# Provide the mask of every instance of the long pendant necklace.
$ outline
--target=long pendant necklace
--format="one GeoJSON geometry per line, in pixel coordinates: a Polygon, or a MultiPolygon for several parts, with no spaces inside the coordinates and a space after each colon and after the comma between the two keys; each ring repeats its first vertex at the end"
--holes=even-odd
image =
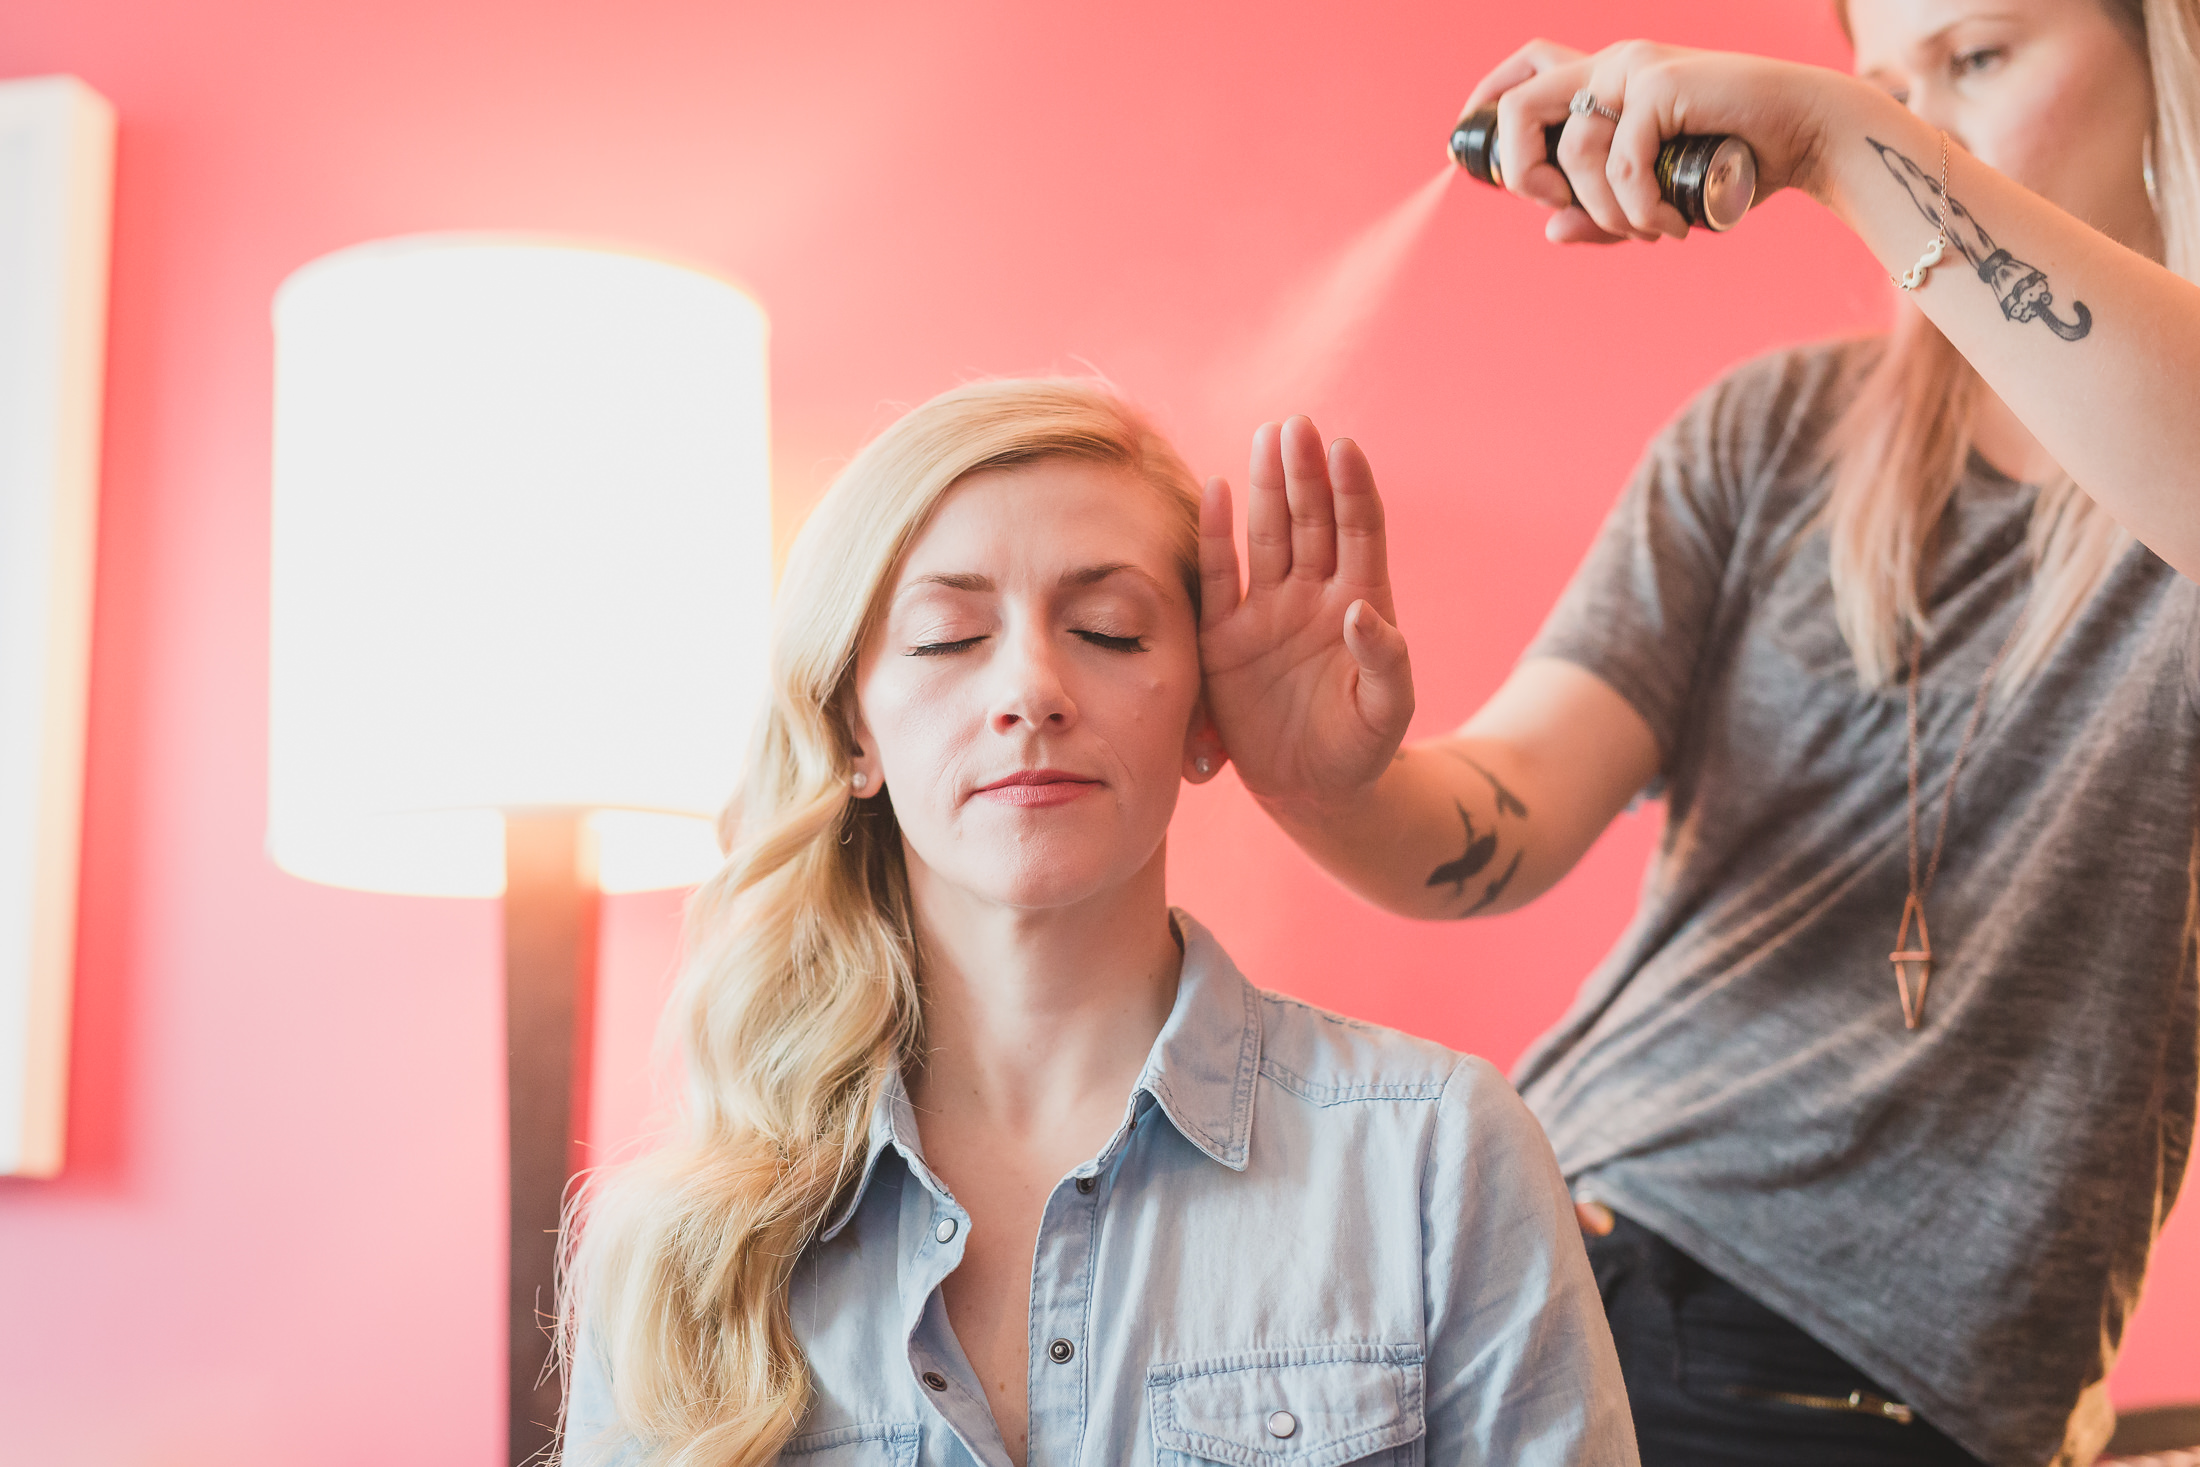
{"type": "Polygon", "coordinates": [[[1927,987],[1931,974],[1932,952],[1924,905],[1941,864],[1958,780],[1978,730],[2000,665],[2014,644],[2026,618],[2022,610],[1984,674],[1952,764],[1930,858],[1920,880],[1919,811],[1920,750],[1918,692],[1923,639],[1912,632],[1909,650],[1907,686],[1908,841],[1908,892],[1891,959],[1906,1030],[1917,1030],[1923,1022],[1927,987]],[[1914,995],[1910,985],[1910,969],[1915,971],[1916,985],[1914,995]],[[1910,937],[1913,921],[1916,931],[1914,945],[1910,937]]]}

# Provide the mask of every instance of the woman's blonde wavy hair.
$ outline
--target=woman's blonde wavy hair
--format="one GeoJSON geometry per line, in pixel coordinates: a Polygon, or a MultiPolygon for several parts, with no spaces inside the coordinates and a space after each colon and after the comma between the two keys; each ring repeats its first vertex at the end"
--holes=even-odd
{"type": "MultiPolygon", "coordinates": [[[[787,1285],[797,1259],[859,1175],[881,1086],[916,1052],[923,1032],[918,963],[901,838],[888,798],[857,801],[850,792],[852,675],[902,556],[951,487],[975,471],[1061,458],[1119,466],[1158,491],[1176,514],[1178,564],[1196,608],[1198,486],[1177,453],[1136,413],[1099,385],[1067,379],[977,381],[942,394],[896,420],[842,471],[799,535],[779,592],[771,645],[769,702],[748,754],[744,782],[721,827],[730,856],[690,905],[685,962],[664,1017],[665,1036],[685,1062],[686,1100],[676,1140],[589,1188],[567,1217],[569,1260],[560,1309],[568,1361],[583,1329],[610,1365],[616,1413],[658,1467],[753,1467],[776,1459],[809,1404],[810,1376],[790,1323],[787,1285]]],[[[591,1443],[567,1441],[561,1461],[586,1462],[591,1443]]]]}
{"type": "MultiPolygon", "coordinates": [[[[1969,459],[1971,407],[1984,386],[1976,371],[1915,305],[1904,298],[1886,348],[1861,376],[1828,441],[1834,479],[1827,513],[1836,617],[1864,686],[1888,686],[1901,672],[1905,635],[1923,637],[1929,628],[1923,589],[1935,531],[1969,459]]],[[[2097,0],[2147,57],[2155,98],[2152,163],[2156,209],[2164,237],[2166,266],[2188,280],[2200,281],[2200,0],[2097,0]]],[[[2027,535],[2035,579],[2026,621],[2003,666],[2000,681],[2006,690],[2035,672],[2132,542],[2132,536],[2065,474],[2040,487],[2027,535]]],[[[1848,29],[1848,0],[1836,0],[1843,31],[1848,29]]]]}

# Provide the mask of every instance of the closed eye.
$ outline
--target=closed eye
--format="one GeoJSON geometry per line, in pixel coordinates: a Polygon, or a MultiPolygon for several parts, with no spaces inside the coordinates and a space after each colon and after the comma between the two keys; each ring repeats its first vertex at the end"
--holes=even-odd
{"type": "Polygon", "coordinates": [[[1137,652],[1146,650],[1146,643],[1139,637],[1121,637],[1088,630],[1077,630],[1074,634],[1090,644],[1107,650],[1121,652],[1137,652]]]}
{"type": "Polygon", "coordinates": [[[949,655],[966,650],[987,639],[981,635],[952,641],[920,644],[912,648],[905,654],[914,657],[925,657],[949,655]]]}

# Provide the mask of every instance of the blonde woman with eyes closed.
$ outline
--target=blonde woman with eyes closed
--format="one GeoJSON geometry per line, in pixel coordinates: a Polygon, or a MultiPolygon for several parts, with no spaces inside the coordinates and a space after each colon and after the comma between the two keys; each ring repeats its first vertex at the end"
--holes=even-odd
{"type": "Polygon", "coordinates": [[[1274,1462],[1631,1464],[1636,1461],[1613,1349],[1563,1182],[1533,1118],[1487,1064],[1254,989],[1204,928],[1166,903],[1166,832],[1182,784],[1212,779],[1226,757],[1205,711],[1198,648],[1197,487],[1173,451],[1127,407],[1085,383],[1034,380],[963,386],[905,415],[855,459],[803,528],[779,595],[770,702],[729,827],[733,850],[692,908],[689,957],[665,1019],[690,1083],[680,1139],[597,1187],[580,1217],[568,1298],[574,1373],[562,1461],[700,1467],[1025,1467],[1274,1462]]]}
{"type": "MultiPolygon", "coordinates": [[[[1711,386],[1653,444],[1576,577],[1506,683],[1456,734],[1401,748],[1414,691],[1381,564],[1342,555],[1378,512],[1365,460],[1323,447],[1304,419],[1263,431],[1254,457],[1250,595],[1206,598],[1209,705],[1246,784],[1313,857],[1378,905],[1423,918],[1506,912],[1552,886],[1639,791],[1663,795],[1667,822],[1633,925],[1515,1076],[1573,1184],[1618,1345],[1644,1459],[1655,1464],[2086,1463],[2112,1431],[2105,1381],[2156,1236],[2189,1164],[2200,1053],[2200,886],[2200,0],[1846,0],[1856,73],[1633,41],[1591,55],[1534,41],[1476,87],[1467,111],[1495,104],[1507,186],[1546,207],[1553,241],[1619,243],[1688,232],[1654,178],[1659,143],[1680,133],[1740,135],[1756,149],[1761,187],[1810,193],[1877,258],[1900,305],[1888,336],[1775,353],[1711,386]],[[1545,125],[1564,124],[1555,166],[1541,156],[1545,125]]],[[[1227,589],[1237,562],[1222,489],[1209,507],[1208,562],[1227,589]]],[[[1589,351],[1653,354],[1619,321],[1589,351]]]]}

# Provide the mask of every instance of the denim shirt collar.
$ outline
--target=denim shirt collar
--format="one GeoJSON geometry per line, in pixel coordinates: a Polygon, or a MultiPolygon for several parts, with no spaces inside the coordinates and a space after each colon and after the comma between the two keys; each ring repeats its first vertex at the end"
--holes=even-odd
{"type": "MultiPolygon", "coordinates": [[[[1183,942],[1183,958],[1175,1001],[1133,1090],[1125,1126],[1098,1161],[1118,1146],[1139,1111],[1140,1096],[1149,1096],[1186,1140],[1223,1167],[1242,1172],[1248,1164],[1255,1084],[1260,1061],[1261,1027],[1257,993],[1207,930],[1179,908],[1170,913],[1183,942]]],[[[944,1196],[949,1193],[924,1163],[914,1112],[900,1072],[888,1074],[871,1118],[867,1150],[860,1178],[820,1232],[819,1241],[829,1241],[845,1227],[860,1204],[884,1151],[891,1146],[924,1184],[944,1196]]],[[[1077,1176],[1096,1170],[1096,1162],[1078,1167],[1077,1176]]]]}

